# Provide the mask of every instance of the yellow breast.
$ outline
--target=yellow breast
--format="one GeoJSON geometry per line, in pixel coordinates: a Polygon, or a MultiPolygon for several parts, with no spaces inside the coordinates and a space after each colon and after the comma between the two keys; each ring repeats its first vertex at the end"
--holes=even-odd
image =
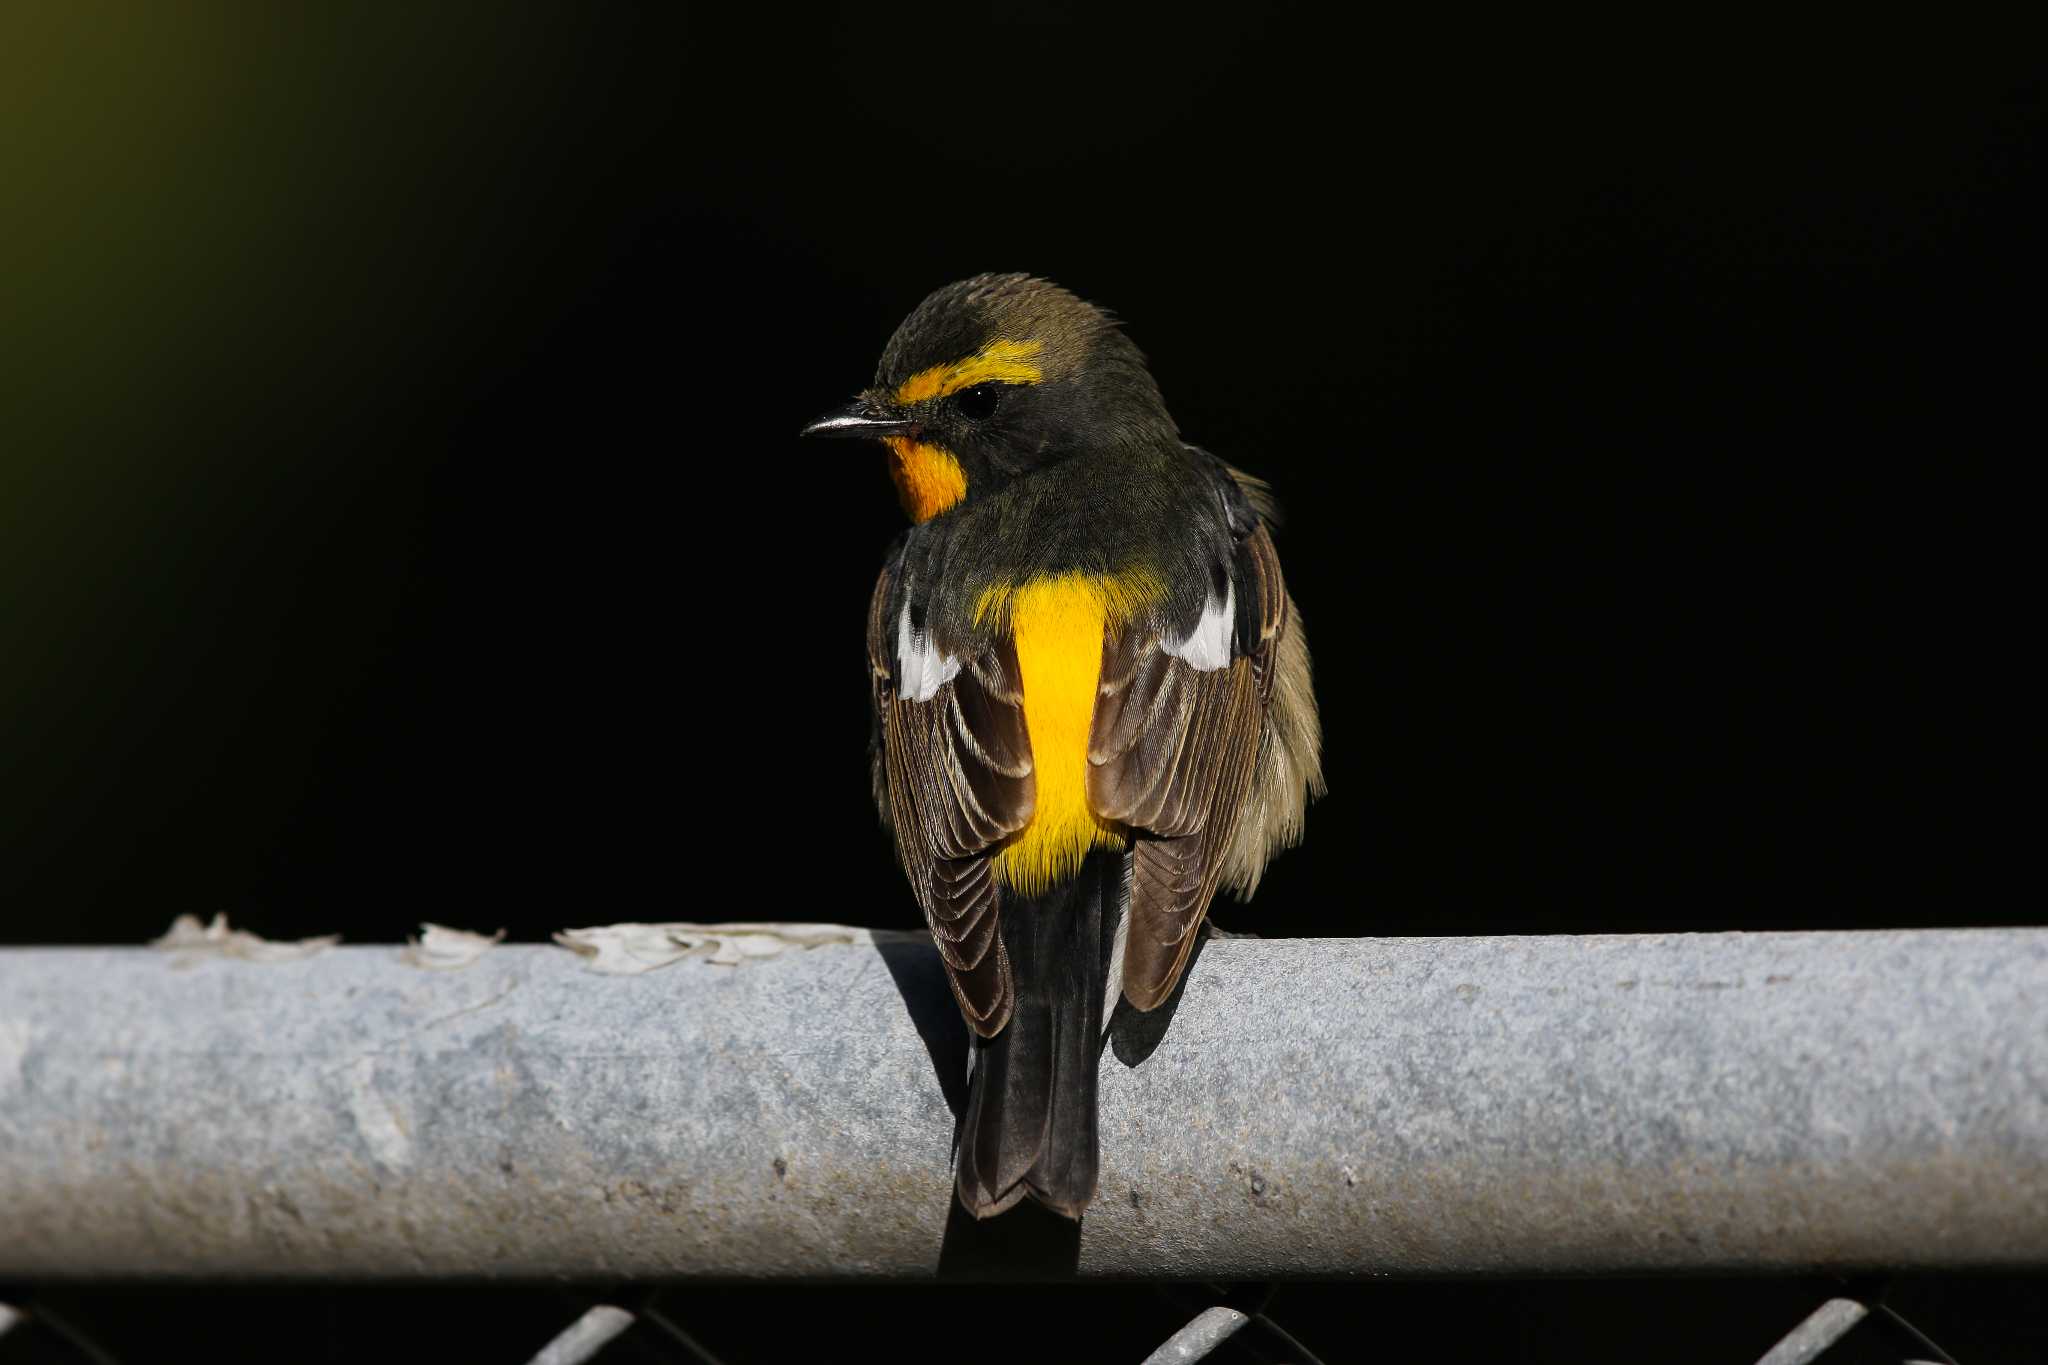
{"type": "Polygon", "coordinates": [[[976,621],[1006,619],[1016,648],[1035,775],[1034,815],[1030,823],[994,858],[995,873],[1020,894],[1034,895],[1075,875],[1090,848],[1122,845],[1123,828],[1095,816],[1086,800],[1085,781],[1089,736],[1105,639],[1162,592],[1156,576],[1142,570],[1109,576],[1069,574],[987,589],[977,602],[976,621]]]}

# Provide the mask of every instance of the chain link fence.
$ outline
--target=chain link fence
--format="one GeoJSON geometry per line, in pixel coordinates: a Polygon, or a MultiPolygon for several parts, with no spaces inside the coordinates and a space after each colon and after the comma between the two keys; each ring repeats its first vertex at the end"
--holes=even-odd
{"type": "MultiPolygon", "coordinates": [[[[692,1324],[691,1311],[705,1306],[681,1303],[674,1293],[645,1289],[602,1297],[577,1313],[573,1291],[550,1295],[565,1325],[529,1352],[504,1346],[502,1339],[478,1342],[476,1359],[540,1365],[580,1365],[592,1361],[652,1360],[680,1365],[747,1365],[777,1359],[836,1359],[854,1354],[851,1339],[824,1348],[811,1336],[758,1327],[737,1354],[692,1324]]],[[[1162,1285],[1128,1292],[1155,1300],[1154,1318],[1174,1313],[1187,1319],[1147,1354],[1127,1358],[1152,1365],[1202,1361],[1313,1365],[1365,1358],[1359,1333],[1313,1346],[1288,1325],[1281,1286],[1162,1285]]],[[[1723,1358],[1775,1365],[1838,1360],[1955,1364],[1958,1359],[1887,1302],[1885,1284],[1845,1284],[1759,1355],[1723,1358]]],[[[135,1355],[73,1312],[30,1298],[18,1303],[0,1303],[0,1360],[115,1365],[162,1357],[163,1352],[135,1355]]],[[[1637,1359],[1696,1359],[1680,1349],[1682,1326],[1672,1322],[1663,1332],[1645,1331],[1637,1359]]],[[[1377,1347],[1425,1335],[1415,1325],[1381,1321],[1370,1337],[1377,1347]]],[[[278,1359],[342,1358],[322,1352],[309,1339],[273,1355],[278,1359]]],[[[417,1359],[403,1348],[404,1331],[393,1321],[388,1359],[417,1359]]],[[[1535,1353],[1530,1359],[1588,1358],[1556,1342],[1557,1354],[1535,1353]]],[[[2009,1353],[1995,1353],[1995,1360],[2024,1360],[2026,1347],[2016,1339],[2009,1353]]],[[[923,1359],[916,1347],[899,1343],[894,1358],[923,1359]]],[[[1020,1308],[1030,1305],[1032,1288],[1010,1290],[1020,1308]]],[[[791,1310],[801,1312],[805,1291],[789,1291],[791,1310]]]]}

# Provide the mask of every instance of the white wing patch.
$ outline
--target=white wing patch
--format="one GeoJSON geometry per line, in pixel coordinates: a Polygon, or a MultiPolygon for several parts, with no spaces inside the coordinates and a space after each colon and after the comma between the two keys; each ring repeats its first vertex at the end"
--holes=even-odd
{"type": "Polygon", "coordinates": [[[956,657],[941,654],[926,632],[914,631],[911,624],[909,605],[907,599],[899,617],[896,645],[899,695],[914,702],[927,702],[959,673],[961,665],[956,657]]]}
{"type": "Polygon", "coordinates": [[[1230,663],[1235,615],[1234,584],[1227,581],[1225,596],[1220,602],[1212,595],[1207,601],[1201,617],[1187,637],[1179,641],[1162,641],[1162,649],[1200,671],[1211,671],[1225,667],[1230,663]]]}

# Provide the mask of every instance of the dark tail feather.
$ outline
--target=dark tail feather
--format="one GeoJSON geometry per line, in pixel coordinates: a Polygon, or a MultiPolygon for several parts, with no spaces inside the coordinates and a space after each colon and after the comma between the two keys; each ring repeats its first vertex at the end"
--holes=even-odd
{"type": "Polygon", "coordinates": [[[992,1039],[975,1039],[974,1066],[957,1161],[957,1187],[961,1204],[979,1219],[1003,1212],[1027,1195],[1066,1216],[1078,1219],[1096,1191],[1098,1166],[1097,1081],[1109,960],[1124,884],[1127,855],[1116,849],[1091,852],[1076,878],[1034,899],[1010,899],[1000,910],[1000,930],[1013,975],[1015,999],[1010,1022],[992,1039]]]}

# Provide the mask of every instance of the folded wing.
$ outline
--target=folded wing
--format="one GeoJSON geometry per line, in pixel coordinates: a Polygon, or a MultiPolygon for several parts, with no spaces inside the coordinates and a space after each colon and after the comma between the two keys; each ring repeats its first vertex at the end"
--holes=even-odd
{"type": "Polygon", "coordinates": [[[940,950],[954,994],[971,1027],[985,1038],[999,1032],[1010,1017],[1014,994],[1011,972],[999,934],[997,889],[990,856],[1003,841],[1030,822],[1036,790],[1015,651],[1007,639],[984,645],[969,659],[937,658],[935,647],[911,629],[908,604],[901,605],[892,630],[890,572],[883,570],[871,606],[868,647],[877,719],[877,794],[895,836],[898,854],[940,950]],[[909,686],[899,686],[905,649],[916,651],[919,665],[909,686]]]}
{"type": "Polygon", "coordinates": [[[1231,565],[1220,567],[1201,618],[1187,634],[1133,627],[1106,645],[1091,733],[1087,791],[1095,814],[1128,825],[1135,835],[1122,991],[1138,1009],[1153,1009],[1172,993],[1192,950],[1205,911],[1232,864],[1263,749],[1268,746],[1267,717],[1278,657],[1292,615],[1271,538],[1262,522],[1236,543],[1231,565]]]}

